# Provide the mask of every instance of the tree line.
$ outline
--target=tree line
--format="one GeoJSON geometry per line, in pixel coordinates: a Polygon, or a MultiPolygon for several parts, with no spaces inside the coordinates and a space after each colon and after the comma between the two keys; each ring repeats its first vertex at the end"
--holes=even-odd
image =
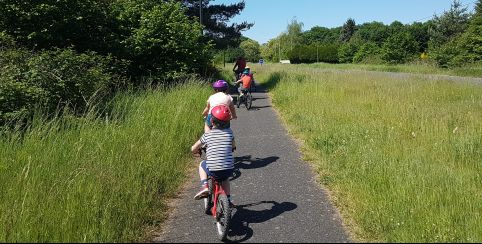
{"type": "Polygon", "coordinates": [[[142,86],[146,84],[170,84],[194,75],[207,75],[216,49],[240,45],[241,31],[251,28],[251,23],[227,24],[230,19],[241,12],[246,4],[242,1],[236,4],[210,4],[210,0],[36,0],[19,1],[14,0],[2,0],[0,4],[0,124],[16,118],[30,116],[36,108],[51,112],[67,107],[80,113],[92,102],[105,102],[119,89],[142,86]]]}
{"type": "Polygon", "coordinates": [[[246,53],[247,58],[253,61],[262,58],[272,62],[277,62],[282,59],[290,59],[292,63],[312,63],[317,62],[340,63],[400,64],[420,61],[434,64],[443,67],[453,67],[476,63],[480,63],[482,58],[482,0],[477,0],[475,10],[471,12],[458,1],[454,0],[449,10],[425,22],[415,22],[411,24],[406,24],[396,21],[388,25],[378,22],[372,22],[360,24],[356,24],[355,20],[350,18],[341,27],[331,28],[316,26],[307,31],[303,31],[303,24],[294,19],[288,25],[287,30],[259,47],[256,52],[252,50],[257,48],[252,44],[239,47],[238,53],[246,53]]]}

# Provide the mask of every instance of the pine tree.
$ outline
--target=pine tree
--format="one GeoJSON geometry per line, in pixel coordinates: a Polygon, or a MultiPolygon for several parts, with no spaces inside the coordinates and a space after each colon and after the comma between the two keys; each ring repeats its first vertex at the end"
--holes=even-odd
{"type": "Polygon", "coordinates": [[[482,17],[482,0],[478,0],[478,2],[476,4],[475,11],[475,15],[482,17]]]}
{"type": "Polygon", "coordinates": [[[230,46],[237,46],[241,41],[241,32],[249,29],[254,25],[251,23],[243,22],[238,24],[234,23],[229,26],[227,22],[232,18],[240,13],[245,7],[245,2],[243,1],[236,4],[227,5],[223,4],[216,4],[210,5],[209,3],[214,0],[177,0],[182,2],[188,8],[187,15],[197,19],[201,14],[201,22],[204,27],[204,35],[209,39],[214,41],[215,47],[221,49],[230,46]],[[202,8],[200,12],[200,7],[202,8]]]}
{"type": "Polygon", "coordinates": [[[355,32],[356,25],[354,20],[350,18],[349,18],[345,24],[343,26],[341,32],[340,41],[344,42],[348,42],[351,38],[355,32]]]}
{"type": "Polygon", "coordinates": [[[454,0],[449,11],[444,12],[441,16],[434,16],[434,17],[431,23],[431,27],[429,32],[430,36],[430,42],[432,48],[439,47],[455,38],[465,32],[468,26],[470,18],[470,14],[468,12],[466,7],[464,8],[458,0],[454,0]]]}

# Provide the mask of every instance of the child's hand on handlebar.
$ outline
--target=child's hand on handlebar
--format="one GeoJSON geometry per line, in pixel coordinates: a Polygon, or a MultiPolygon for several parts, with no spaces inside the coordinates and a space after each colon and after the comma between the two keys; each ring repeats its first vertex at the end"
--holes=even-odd
{"type": "Polygon", "coordinates": [[[198,157],[199,157],[203,154],[202,153],[201,149],[197,149],[193,147],[192,146],[191,151],[193,155],[193,156],[198,157]]]}

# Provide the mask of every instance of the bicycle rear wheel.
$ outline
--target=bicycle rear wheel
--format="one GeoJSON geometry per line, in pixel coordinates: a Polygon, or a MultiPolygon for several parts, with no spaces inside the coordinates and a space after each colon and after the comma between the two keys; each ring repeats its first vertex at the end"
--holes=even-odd
{"type": "Polygon", "coordinates": [[[227,239],[227,235],[228,233],[231,220],[231,208],[229,207],[229,203],[227,198],[226,195],[220,195],[217,202],[216,219],[216,224],[218,235],[219,240],[224,241],[228,240],[227,239]]]}

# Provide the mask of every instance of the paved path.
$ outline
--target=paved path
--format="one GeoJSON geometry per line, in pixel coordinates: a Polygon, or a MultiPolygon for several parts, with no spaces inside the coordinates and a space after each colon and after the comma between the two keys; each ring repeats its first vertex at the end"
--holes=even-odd
{"type": "MultiPolygon", "coordinates": [[[[229,234],[229,240],[236,242],[330,242],[350,242],[342,226],[340,217],[330,203],[324,190],[314,181],[316,177],[309,165],[301,160],[297,145],[287,134],[273,109],[266,93],[261,92],[253,94],[255,98],[252,110],[247,111],[243,106],[237,110],[239,119],[232,122],[238,149],[235,153],[238,171],[232,181],[232,199],[239,207],[233,211],[232,229],[229,234]]],[[[177,207],[167,222],[162,234],[153,241],[158,242],[217,242],[214,221],[212,217],[204,214],[201,208],[201,202],[192,199],[199,188],[198,176],[174,203],[177,207]]],[[[197,169],[193,169],[193,176],[197,169]]]]}

